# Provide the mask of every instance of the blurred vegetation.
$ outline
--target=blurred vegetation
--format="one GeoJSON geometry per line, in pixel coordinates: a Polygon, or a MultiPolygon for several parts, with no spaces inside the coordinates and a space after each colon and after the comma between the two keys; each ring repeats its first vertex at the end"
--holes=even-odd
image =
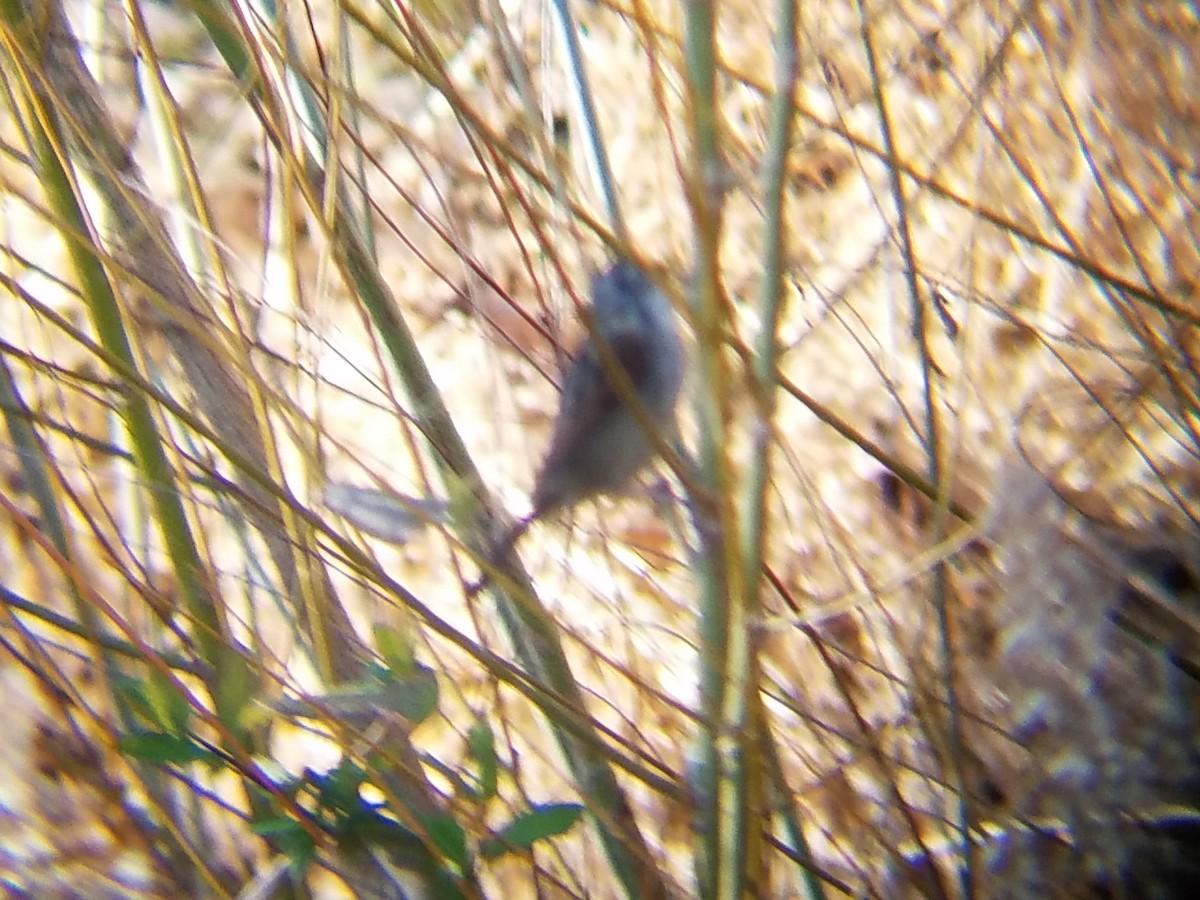
{"type": "Polygon", "coordinates": [[[12,727],[2,766],[0,882],[17,896],[1185,896],[1196,868],[1200,562],[1197,328],[1200,267],[1200,22],[1193,4],[640,3],[555,4],[0,1],[4,114],[0,150],[1,659],[12,727]],[[547,436],[563,365],[586,327],[587,275],[618,255],[638,260],[670,295],[692,346],[689,395],[679,436],[662,423],[665,458],[639,489],[534,526],[515,557],[496,567],[487,550],[517,516],[547,436]]]}

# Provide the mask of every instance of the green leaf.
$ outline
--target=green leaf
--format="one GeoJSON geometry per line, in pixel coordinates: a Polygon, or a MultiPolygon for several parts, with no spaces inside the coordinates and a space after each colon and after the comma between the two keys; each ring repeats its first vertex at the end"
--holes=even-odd
{"type": "Polygon", "coordinates": [[[294,819],[282,816],[253,821],[250,825],[250,829],[253,833],[263,837],[274,839],[280,835],[289,834],[298,830],[302,830],[294,819]]]}
{"type": "Polygon", "coordinates": [[[393,676],[402,680],[409,678],[413,674],[415,659],[411,642],[398,630],[382,624],[378,624],[374,627],[373,632],[377,649],[393,676]]]}
{"type": "Polygon", "coordinates": [[[432,887],[431,896],[444,900],[458,900],[467,896],[462,889],[461,883],[457,877],[444,869],[439,868],[434,870],[431,876],[432,887]]]}
{"type": "Polygon", "coordinates": [[[122,753],[135,758],[162,764],[186,764],[202,760],[212,761],[221,759],[218,755],[187,737],[149,731],[135,731],[121,738],[117,747],[122,753]]]}
{"type": "Polygon", "coordinates": [[[460,824],[449,813],[440,813],[421,817],[421,822],[434,846],[440,851],[444,858],[451,862],[461,872],[466,871],[469,862],[465,832],[460,824]]]}
{"type": "Polygon", "coordinates": [[[316,843],[296,819],[285,817],[265,818],[251,823],[251,831],[265,838],[288,858],[293,875],[298,878],[303,875],[316,850],[316,843]]]}
{"type": "Polygon", "coordinates": [[[471,727],[468,734],[468,749],[470,757],[478,764],[479,772],[478,778],[477,799],[488,800],[496,795],[498,778],[498,762],[495,750],[494,734],[489,723],[480,718],[471,727]]]}
{"type": "Polygon", "coordinates": [[[495,836],[482,842],[479,853],[487,859],[494,859],[515,850],[528,848],[536,841],[564,833],[576,823],[582,814],[584,808],[581,804],[563,803],[538,805],[517,816],[495,836]]]}
{"type": "Polygon", "coordinates": [[[322,775],[313,774],[312,782],[317,791],[317,801],[323,807],[343,813],[351,812],[363,808],[364,804],[358,790],[367,780],[367,774],[363,768],[345,758],[335,768],[322,775]]]}
{"type": "Polygon", "coordinates": [[[181,736],[186,734],[192,710],[187,698],[176,685],[161,672],[152,671],[144,685],[144,694],[152,715],[152,723],[162,730],[174,735],[181,736]]]}
{"type": "Polygon", "coordinates": [[[344,685],[333,691],[314,697],[307,703],[300,704],[297,714],[317,719],[324,711],[340,716],[358,716],[383,710],[398,712],[415,725],[427,719],[437,708],[439,690],[436,675],[427,665],[415,664],[410,675],[404,678],[398,677],[392,670],[378,666],[369,666],[371,677],[351,684],[344,685]]]}
{"type": "Polygon", "coordinates": [[[150,699],[146,684],[143,680],[124,674],[117,674],[113,680],[114,690],[123,696],[131,709],[148,724],[157,724],[157,717],[150,699]]]}
{"type": "Polygon", "coordinates": [[[385,682],[379,696],[379,706],[398,712],[415,725],[423,721],[436,711],[439,697],[439,690],[436,675],[432,669],[420,664],[415,664],[411,673],[405,678],[397,677],[394,672],[385,682]]]}
{"type": "Polygon", "coordinates": [[[254,718],[252,701],[262,686],[254,675],[252,667],[248,665],[237,648],[221,645],[218,664],[221,670],[221,676],[218,680],[215,707],[221,717],[222,724],[240,741],[248,742],[248,729],[254,718]]]}

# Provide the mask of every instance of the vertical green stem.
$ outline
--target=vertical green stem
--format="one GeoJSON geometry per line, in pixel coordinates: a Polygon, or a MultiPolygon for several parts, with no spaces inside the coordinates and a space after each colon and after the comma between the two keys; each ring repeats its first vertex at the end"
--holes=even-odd
{"type": "Polygon", "coordinates": [[[762,813],[756,732],[759,726],[754,661],[735,506],[736,488],[727,452],[731,442],[731,371],[724,345],[728,306],[721,287],[719,259],[725,168],[720,149],[715,6],[710,2],[695,0],[685,5],[685,59],[694,166],[685,176],[692,211],[695,248],[693,319],[697,341],[697,390],[695,408],[700,430],[700,473],[704,494],[694,498],[702,548],[696,562],[701,612],[700,678],[705,726],[701,739],[698,784],[702,845],[697,855],[697,877],[702,897],[733,897],[756,893],[760,858],[751,845],[761,833],[761,819],[748,814],[755,806],[762,813]]]}

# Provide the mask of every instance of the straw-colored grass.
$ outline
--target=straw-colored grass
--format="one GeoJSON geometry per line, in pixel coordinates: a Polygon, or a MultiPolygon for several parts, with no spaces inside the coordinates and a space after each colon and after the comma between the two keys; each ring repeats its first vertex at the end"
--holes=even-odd
{"type": "Polygon", "coordinates": [[[0,673],[8,706],[0,775],[0,883],[17,896],[234,896],[284,888],[289,861],[315,896],[401,896],[402,887],[480,896],[1148,896],[1195,883],[1200,551],[1196,336],[1200,312],[1200,19],[1191,3],[725,3],[715,13],[716,72],[705,73],[704,4],[575,3],[587,72],[629,239],[609,219],[585,164],[584,137],[549,11],[536,3],[282,3],[277,21],[256,4],[67,3],[67,33],[51,3],[1,2],[0,481],[0,673]],[[522,513],[550,432],[565,354],[583,336],[588,277],[619,252],[634,254],[672,296],[693,358],[675,467],[659,464],[627,492],[533,526],[493,591],[473,592],[489,539],[522,513]],[[349,837],[346,817],[280,788],[288,774],[359,771],[387,826],[349,837]],[[399,544],[365,534],[323,501],[334,483],[394,492],[418,521],[399,544]],[[525,811],[560,802],[589,812],[566,831],[487,860],[486,839],[525,811]],[[797,14],[791,128],[777,126],[777,24],[797,14]],[[494,738],[499,772],[494,796],[471,796],[485,766],[484,724],[494,738]],[[433,679],[437,705],[416,726],[411,708],[433,679]],[[461,836],[473,860],[463,869],[451,851],[461,836]],[[717,115],[705,123],[705,74],[717,115]],[[71,67],[73,33],[87,69],[71,67]]]}

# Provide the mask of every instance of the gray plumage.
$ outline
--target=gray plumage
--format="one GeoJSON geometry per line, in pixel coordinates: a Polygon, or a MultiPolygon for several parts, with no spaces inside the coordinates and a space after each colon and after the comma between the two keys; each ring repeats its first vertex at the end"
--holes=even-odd
{"type": "MultiPolygon", "coordinates": [[[[589,497],[621,490],[654,456],[654,443],[618,390],[604,365],[594,337],[584,341],[566,374],[559,409],[549,448],[537,478],[533,495],[533,516],[537,517],[574,504],[589,497]]],[[[642,271],[623,260],[592,279],[594,327],[626,374],[650,422],[666,430],[673,428],[675,408],[684,373],[684,353],[668,300],[642,271]]]]}

